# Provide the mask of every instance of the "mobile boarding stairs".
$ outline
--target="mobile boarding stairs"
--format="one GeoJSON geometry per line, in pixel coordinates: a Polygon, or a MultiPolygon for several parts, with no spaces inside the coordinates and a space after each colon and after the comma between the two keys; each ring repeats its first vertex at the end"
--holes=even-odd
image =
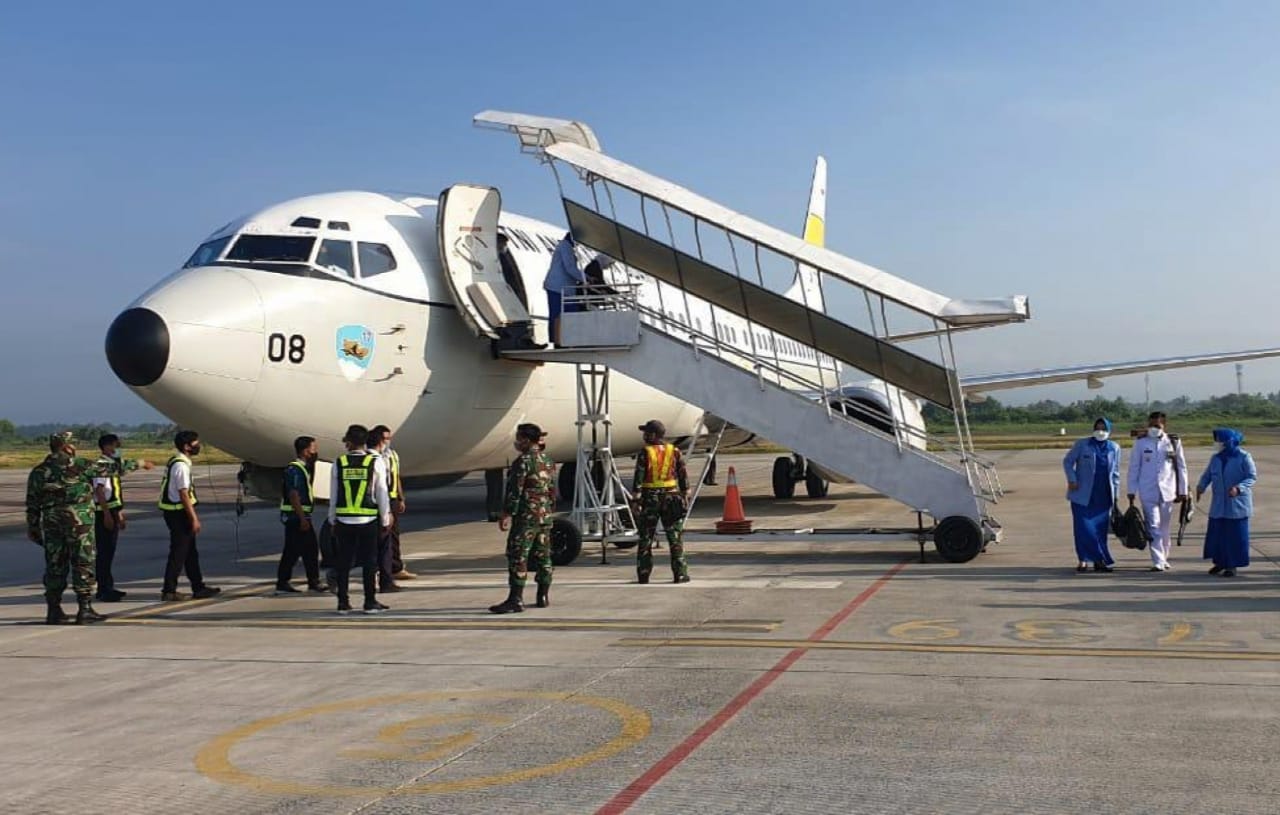
{"type": "MultiPolygon", "coordinates": [[[[830,472],[863,484],[934,520],[930,533],[942,558],[959,563],[973,558],[1001,532],[989,509],[1002,495],[994,465],[974,452],[954,357],[953,333],[1029,319],[1026,297],[971,301],[949,298],[766,225],[606,155],[585,124],[488,111],[476,117],[477,124],[516,133],[523,148],[550,166],[556,176],[571,233],[578,244],[617,260],[605,288],[566,296],[558,348],[504,351],[509,358],[578,364],[580,371],[614,370],[687,402],[803,456],[830,472]],[[882,390],[891,412],[844,398],[850,368],[863,373],[882,390]],[[954,429],[945,434],[929,434],[922,425],[893,418],[918,413],[925,401],[949,412],[954,429]]],[[[580,440],[585,422],[608,421],[605,411],[579,421],[580,440]]]]}

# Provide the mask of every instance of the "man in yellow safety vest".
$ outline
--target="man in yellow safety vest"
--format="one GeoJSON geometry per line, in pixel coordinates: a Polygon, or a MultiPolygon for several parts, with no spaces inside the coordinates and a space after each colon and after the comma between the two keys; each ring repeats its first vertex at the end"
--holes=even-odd
{"type": "Polygon", "coordinates": [[[355,562],[362,566],[364,614],[376,614],[389,608],[375,599],[378,545],[379,537],[388,533],[392,516],[388,493],[385,461],[367,449],[369,431],[363,425],[350,425],[343,439],[347,451],[334,462],[331,475],[328,518],[336,538],[338,614],[344,615],[351,612],[348,589],[350,571],[355,562]]]}
{"type": "Polygon", "coordinates": [[[638,529],[637,570],[639,584],[648,584],[653,565],[652,546],[658,522],[662,521],[670,551],[673,583],[686,583],[690,580],[682,540],[682,533],[689,489],[686,466],[678,447],[665,441],[665,427],[662,422],[654,419],[639,427],[644,435],[645,446],[637,456],[633,487],[633,508],[638,529]]]}
{"type": "Polygon", "coordinates": [[[162,601],[172,602],[188,599],[177,591],[177,579],[185,571],[192,588],[192,596],[198,600],[218,595],[221,589],[205,584],[200,566],[196,540],[202,528],[196,507],[199,503],[192,477],[192,457],[197,456],[201,449],[198,432],[183,429],[175,435],[174,445],[178,452],[168,460],[162,482],[158,507],[162,510],[170,539],[169,554],[162,586],[162,601]]]}
{"type": "Polygon", "coordinates": [[[112,568],[120,533],[126,528],[127,522],[124,511],[124,498],[121,480],[122,475],[139,467],[149,470],[154,466],[148,461],[139,462],[121,458],[119,436],[109,433],[99,437],[98,444],[101,454],[96,463],[105,470],[115,469],[113,474],[96,476],[93,481],[95,510],[94,534],[96,551],[95,568],[97,587],[95,598],[101,602],[118,602],[124,599],[126,592],[116,589],[112,568]]]}
{"type": "Polygon", "coordinates": [[[299,436],[294,442],[296,458],[285,467],[282,477],[282,493],[280,510],[285,536],[284,546],[278,566],[275,594],[279,596],[300,593],[290,582],[294,566],[301,557],[307,578],[309,591],[316,594],[327,593],[330,587],[321,580],[319,573],[319,550],[316,530],[312,522],[314,465],[318,457],[316,438],[309,436],[299,436]]]}

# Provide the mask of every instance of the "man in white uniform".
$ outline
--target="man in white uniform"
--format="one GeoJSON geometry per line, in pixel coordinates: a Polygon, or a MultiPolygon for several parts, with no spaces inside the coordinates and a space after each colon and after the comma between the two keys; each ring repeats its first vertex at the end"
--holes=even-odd
{"type": "Polygon", "coordinates": [[[1151,571],[1168,571],[1174,505],[1187,499],[1187,467],[1179,438],[1165,433],[1166,417],[1162,411],[1149,414],[1147,435],[1136,440],[1130,459],[1128,474],[1128,498],[1131,505],[1139,497],[1152,540],[1149,548],[1152,564],[1151,571]]]}

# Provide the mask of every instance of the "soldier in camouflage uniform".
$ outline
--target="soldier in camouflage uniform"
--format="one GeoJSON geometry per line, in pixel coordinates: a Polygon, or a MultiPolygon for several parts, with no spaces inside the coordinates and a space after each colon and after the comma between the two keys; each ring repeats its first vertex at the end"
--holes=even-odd
{"type": "Polygon", "coordinates": [[[139,467],[140,462],[133,460],[95,462],[77,456],[73,434],[65,431],[50,435],[50,454],[30,474],[27,485],[26,512],[29,538],[44,548],[46,565],[43,581],[47,603],[46,624],[62,624],[68,619],[61,607],[61,596],[66,587],[69,567],[79,607],[75,620],[77,624],[94,623],[106,619],[92,608],[95,583],[94,508],[94,478],[109,478],[139,467]]]}
{"type": "Polygon", "coordinates": [[[505,491],[503,512],[498,527],[505,532],[510,524],[506,550],[509,579],[509,595],[503,603],[489,607],[491,612],[498,614],[523,612],[523,591],[527,580],[528,562],[531,555],[536,566],[537,608],[549,607],[549,593],[553,572],[550,548],[550,533],[555,496],[555,465],[542,449],[540,443],[545,434],[537,425],[525,423],[517,428],[515,446],[520,455],[510,467],[505,491]]]}
{"type": "Polygon", "coordinates": [[[673,583],[686,583],[690,580],[682,540],[683,525],[689,491],[686,465],[677,446],[665,442],[665,426],[659,420],[651,420],[638,428],[644,433],[645,447],[637,456],[633,487],[633,509],[638,528],[637,571],[639,584],[648,584],[653,565],[652,546],[658,522],[662,521],[670,551],[673,583]]]}

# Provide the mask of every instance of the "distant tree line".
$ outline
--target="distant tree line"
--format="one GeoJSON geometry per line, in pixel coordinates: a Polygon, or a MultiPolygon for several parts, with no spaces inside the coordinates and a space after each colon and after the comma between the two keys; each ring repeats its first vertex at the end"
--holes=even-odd
{"type": "Polygon", "coordinates": [[[77,438],[89,443],[95,443],[99,437],[108,433],[113,433],[138,445],[170,444],[177,427],[168,423],[143,423],[139,424],[89,423],[70,424],[48,423],[25,425],[18,425],[7,419],[0,419],[0,446],[11,447],[45,444],[49,434],[63,430],[71,430],[77,438]]]}
{"type": "MultiPolygon", "coordinates": [[[[1044,400],[1026,405],[1016,406],[1002,404],[998,399],[989,397],[980,402],[966,402],[967,415],[972,425],[1057,423],[1066,424],[1089,423],[1102,415],[1117,423],[1142,423],[1150,411],[1159,410],[1186,420],[1216,420],[1243,419],[1280,421],[1280,392],[1268,394],[1229,394],[1196,401],[1184,396],[1166,401],[1154,401],[1150,405],[1128,401],[1122,398],[1108,399],[1102,397],[1065,404],[1052,400],[1044,400]]],[[[928,423],[946,423],[951,421],[949,413],[931,404],[925,407],[924,414],[928,423]]]]}

